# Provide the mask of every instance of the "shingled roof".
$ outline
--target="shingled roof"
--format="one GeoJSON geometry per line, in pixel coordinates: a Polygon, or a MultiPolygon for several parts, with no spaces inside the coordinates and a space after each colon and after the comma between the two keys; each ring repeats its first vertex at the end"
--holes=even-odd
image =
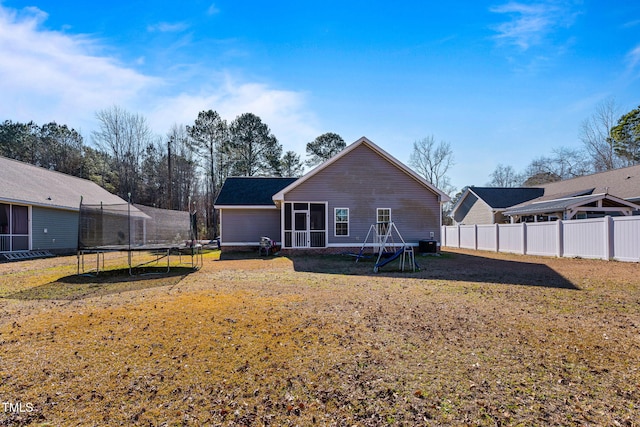
{"type": "Polygon", "coordinates": [[[545,191],[545,197],[579,191],[587,189],[591,189],[593,193],[607,193],[628,200],[636,202],[640,200],[640,165],[637,165],[628,167],[594,174],[574,178],[556,182],[540,185],[545,191]]]}
{"type": "Polygon", "coordinates": [[[297,180],[299,178],[263,177],[230,177],[226,179],[214,204],[216,208],[228,206],[275,206],[272,196],[297,180]]]}
{"type": "Polygon", "coordinates": [[[559,212],[565,212],[571,208],[584,207],[583,210],[590,209],[597,213],[598,211],[607,212],[602,208],[612,208],[610,207],[620,208],[620,212],[624,211],[631,212],[639,207],[633,203],[617,197],[604,193],[592,194],[547,200],[535,201],[505,210],[505,215],[515,216],[545,214],[556,214],[559,212]],[[596,202],[600,203],[598,206],[592,205],[596,202]]]}
{"type": "Polygon", "coordinates": [[[73,210],[79,210],[81,196],[85,204],[118,204],[127,203],[123,199],[107,191],[92,181],[50,170],[0,156],[0,201],[13,203],[73,210]]]}
{"type": "Polygon", "coordinates": [[[529,188],[519,187],[511,188],[489,187],[473,187],[473,186],[468,189],[494,209],[504,209],[539,197],[544,194],[544,189],[540,188],[529,188]]]}

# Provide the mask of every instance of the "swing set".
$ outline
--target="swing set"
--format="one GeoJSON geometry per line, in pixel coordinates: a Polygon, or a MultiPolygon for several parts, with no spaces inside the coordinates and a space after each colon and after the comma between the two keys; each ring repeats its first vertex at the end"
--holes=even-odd
{"type": "Polygon", "coordinates": [[[400,258],[400,268],[402,272],[407,268],[415,272],[419,267],[415,261],[415,257],[413,247],[407,244],[402,237],[394,222],[379,222],[371,225],[361,248],[356,258],[356,263],[365,256],[364,251],[371,236],[373,252],[377,257],[373,272],[377,273],[379,269],[399,258],[400,258]],[[398,241],[396,244],[396,237],[398,241]]]}

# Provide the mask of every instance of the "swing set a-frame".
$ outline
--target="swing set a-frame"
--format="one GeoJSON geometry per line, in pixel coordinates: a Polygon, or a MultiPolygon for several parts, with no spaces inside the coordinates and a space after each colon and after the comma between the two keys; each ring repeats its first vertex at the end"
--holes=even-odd
{"type": "Polygon", "coordinates": [[[372,244],[368,246],[373,248],[374,255],[378,255],[373,272],[378,273],[379,269],[397,259],[400,258],[400,267],[401,271],[405,271],[405,267],[414,271],[420,268],[415,261],[414,251],[412,246],[408,245],[403,239],[394,222],[379,222],[371,225],[359,253],[356,257],[356,263],[363,257],[370,238],[371,236],[372,244]],[[396,243],[396,236],[399,241],[396,243]]]}

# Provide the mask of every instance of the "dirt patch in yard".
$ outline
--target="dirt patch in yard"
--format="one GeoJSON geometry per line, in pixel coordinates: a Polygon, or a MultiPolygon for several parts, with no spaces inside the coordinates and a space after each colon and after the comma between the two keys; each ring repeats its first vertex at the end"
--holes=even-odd
{"type": "Polygon", "coordinates": [[[532,257],[455,250],[440,257],[419,257],[420,272],[400,273],[393,264],[374,275],[373,262],[338,256],[224,259],[208,256],[202,269],[172,284],[119,291],[76,299],[18,300],[10,296],[45,285],[55,288],[57,280],[68,275],[69,258],[0,265],[0,395],[3,401],[22,404],[25,411],[0,411],[0,425],[295,425],[377,426],[382,425],[637,425],[640,412],[640,266],[630,263],[532,257]]]}

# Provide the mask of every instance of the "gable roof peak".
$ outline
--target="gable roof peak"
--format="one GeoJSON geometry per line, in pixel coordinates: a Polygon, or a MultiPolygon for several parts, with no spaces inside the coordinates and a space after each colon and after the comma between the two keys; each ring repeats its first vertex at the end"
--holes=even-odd
{"type": "Polygon", "coordinates": [[[469,195],[472,194],[479,199],[489,208],[493,210],[498,211],[541,197],[544,193],[544,189],[535,187],[483,187],[469,186],[461,196],[452,208],[450,217],[453,216],[463,204],[469,195]]]}
{"type": "Polygon", "coordinates": [[[326,168],[345,156],[352,151],[361,146],[365,145],[389,162],[424,186],[428,188],[439,196],[442,202],[450,201],[449,196],[428,182],[414,171],[409,168],[390,154],[374,143],[366,137],[363,136],[329,159],[317,166],[302,177],[277,193],[272,198],[276,202],[284,200],[284,194],[290,191],[307,180],[326,168]]]}

